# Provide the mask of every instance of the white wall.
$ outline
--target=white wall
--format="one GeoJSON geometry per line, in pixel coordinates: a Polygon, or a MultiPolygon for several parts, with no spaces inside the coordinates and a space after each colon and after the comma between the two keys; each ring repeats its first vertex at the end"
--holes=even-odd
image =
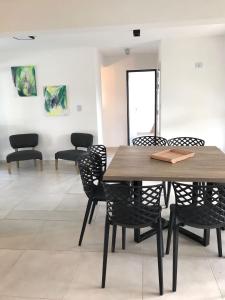
{"type": "Polygon", "coordinates": [[[161,63],[161,134],[167,138],[178,136],[195,136],[205,139],[207,145],[215,145],[225,150],[225,37],[209,37],[207,38],[184,39],[163,41],[161,45],[161,51],[160,55],[161,63]],[[195,62],[203,62],[203,68],[195,68],[195,62]]]}
{"type": "Polygon", "coordinates": [[[102,82],[102,93],[103,115],[103,137],[104,143],[108,146],[112,146],[127,145],[127,105],[126,82],[126,70],[157,68],[158,56],[157,54],[152,53],[150,54],[140,54],[125,56],[127,55],[113,56],[107,56],[103,57],[103,64],[101,72],[102,82]]]}
{"type": "Polygon", "coordinates": [[[70,134],[73,132],[87,132],[92,133],[95,137],[95,142],[98,142],[97,129],[97,101],[100,101],[100,96],[96,83],[99,76],[100,69],[98,59],[97,49],[79,48],[67,49],[34,51],[29,53],[16,51],[7,53],[1,53],[0,60],[0,130],[1,134],[0,139],[0,158],[5,159],[6,154],[12,151],[9,144],[8,137],[10,134],[35,132],[39,134],[40,139],[38,148],[42,151],[45,159],[53,159],[56,151],[73,148],[70,142],[70,134]],[[35,65],[36,71],[37,89],[38,97],[20,97],[16,94],[12,79],[10,66],[28,65],[30,64],[35,65]],[[65,116],[52,117],[47,115],[44,108],[43,86],[48,85],[59,85],[64,83],[67,87],[67,91],[69,114],[65,116]],[[82,111],[77,111],[77,104],[82,105],[82,111]]]}

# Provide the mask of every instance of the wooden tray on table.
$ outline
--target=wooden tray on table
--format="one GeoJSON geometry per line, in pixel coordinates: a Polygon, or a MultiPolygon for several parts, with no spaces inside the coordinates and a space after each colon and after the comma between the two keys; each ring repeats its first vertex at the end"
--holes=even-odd
{"type": "Polygon", "coordinates": [[[158,152],[151,154],[151,158],[158,160],[169,162],[174,164],[178,162],[189,158],[194,156],[195,154],[194,152],[186,150],[178,149],[168,149],[170,150],[166,150],[158,152]]]}

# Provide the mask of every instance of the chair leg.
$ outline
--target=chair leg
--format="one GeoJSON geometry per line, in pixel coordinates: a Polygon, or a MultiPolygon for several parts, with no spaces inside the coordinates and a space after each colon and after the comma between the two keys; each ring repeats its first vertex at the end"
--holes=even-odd
{"type": "Polygon", "coordinates": [[[222,257],[222,249],[221,234],[221,228],[216,228],[217,233],[217,237],[218,251],[218,256],[221,257],[222,257]]]}
{"type": "Polygon", "coordinates": [[[107,263],[108,249],[109,233],[110,226],[107,216],[106,217],[105,225],[104,242],[103,258],[103,262],[102,277],[102,283],[101,287],[104,288],[105,288],[106,274],[107,263]]]}
{"type": "Polygon", "coordinates": [[[122,227],[122,249],[125,250],[126,244],[126,227],[122,227]]]}
{"type": "Polygon", "coordinates": [[[157,249],[158,265],[158,269],[159,283],[159,287],[160,295],[163,295],[163,263],[162,254],[163,250],[162,239],[162,232],[161,217],[159,221],[158,220],[157,237],[157,249]]]}
{"type": "Polygon", "coordinates": [[[168,255],[170,250],[171,238],[173,229],[174,217],[174,213],[173,209],[170,209],[170,215],[168,227],[167,245],[166,246],[166,254],[168,255]]]}
{"type": "Polygon", "coordinates": [[[166,208],[168,208],[170,195],[171,189],[171,187],[172,183],[170,182],[168,182],[167,192],[166,197],[166,204],[165,202],[166,208]]]}
{"type": "Polygon", "coordinates": [[[43,171],[43,162],[41,158],[40,163],[40,170],[43,171]]]}
{"type": "Polygon", "coordinates": [[[117,225],[113,225],[112,240],[111,252],[113,252],[114,254],[115,250],[116,238],[117,229],[117,225]]]}
{"type": "Polygon", "coordinates": [[[89,199],[87,205],[84,218],[82,227],[79,240],[79,244],[77,245],[81,246],[83,238],[83,237],[85,230],[87,222],[91,207],[92,203],[92,201],[93,200],[89,199]]]}
{"type": "Polygon", "coordinates": [[[34,165],[36,168],[37,164],[36,159],[34,159],[34,165]]]}
{"type": "Polygon", "coordinates": [[[11,174],[11,164],[9,163],[7,163],[8,173],[11,174]]]}
{"type": "Polygon", "coordinates": [[[55,169],[58,170],[58,159],[55,159],[55,169]]]}
{"type": "Polygon", "coordinates": [[[91,224],[92,220],[96,205],[97,205],[97,201],[93,201],[92,204],[91,212],[89,218],[89,222],[87,223],[91,224]]]}
{"type": "Polygon", "coordinates": [[[16,161],[17,167],[18,169],[19,167],[19,161],[16,161]]]}
{"type": "Polygon", "coordinates": [[[167,203],[167,197],[166,186],[166,182],[162,182],[163,188],[163,192],[165,207],[167,203]]]}
{"type": "Polygon", "coordinates": [[[178,254],[178,247],[179,229],[179,225],[174,224],[173,229],[173,277],[172,288],[173,292],[175,292],[177,287],[177,272],[178,254]]]}

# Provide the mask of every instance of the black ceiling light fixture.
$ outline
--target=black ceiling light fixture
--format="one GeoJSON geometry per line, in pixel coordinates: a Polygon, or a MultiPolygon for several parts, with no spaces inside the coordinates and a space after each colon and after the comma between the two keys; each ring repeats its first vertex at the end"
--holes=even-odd
{"type": "Polygon", "coordinates": [[[30,36],[13,36],[13,39],[25,41],[28,41],[35,40],[36,37],[32,35],[28,35],[30,36]]]}
{"type": "Polygon", "coordinates": [[[141,34],[140,29],[134,29],[133,32],[133,36],[136,37],[140,37],[140,32],[141,34]]]}

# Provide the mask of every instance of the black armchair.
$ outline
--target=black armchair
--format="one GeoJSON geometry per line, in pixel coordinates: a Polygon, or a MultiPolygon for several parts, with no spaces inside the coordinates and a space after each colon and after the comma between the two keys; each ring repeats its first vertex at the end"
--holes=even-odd
{"type": "Polygon", "coordinates": [[[76,165],[78,161],[83,154],[86,153],[87,148],[91,146],[93,143],[93,136],[92,134],[80,133],[72,133],[71,136],[71,142],[75,149],[60,151],[56,152],[55,155],[55,165],[56,171],[58,168],[58,159],[59,159],[74,161],[76,165]],[[83,149],[78,149],[78,148],[82,148],[83,149]],[[85,151],[84,149],[85,147],[85,151]]]}
{"type": "Polygon", "coordinates": [[[17,162],[17,166],[19,169],[19,161],[29,160],[33,159],[36,166],[36,159],[40,160],[41,171],[43,167],[42,164],[42,154],[41,152],[34,149],[38,144],[38,134],[18,134],[16,135],[11,135],[9,138],[10,144],[13,149],[15,149],[15,152],[8,154],[6,158],[8,169],[9,174],[11,174],[11,167],[10,163],[15,161],[17,162]],[[18,150],[21,148],[29,148],[31,147],[33,149],[25,150],[18,150]]]}

